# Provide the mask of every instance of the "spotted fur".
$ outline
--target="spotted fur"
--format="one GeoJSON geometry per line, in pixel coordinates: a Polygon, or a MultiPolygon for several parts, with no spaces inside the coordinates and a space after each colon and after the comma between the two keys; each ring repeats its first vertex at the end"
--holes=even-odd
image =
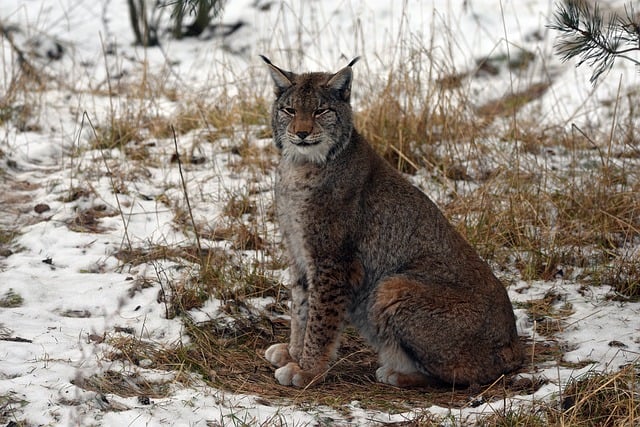
{"type": "Polygon", "coordinates": [[[453,227],[430,199],[381,158],[354,128],[350,100],[353,62],[336,73],[313,73],[297,74],[280,69],[264,57],[275,85],[275,99],[272,111],[273,140],[281,153],[275,188],[277,215],[290,263],[292,303],[291,308],[291,336],[288,344],[274,344],[264,354],[277,368],[275,375],[280,384],[302,387],[323,378],[337,351],[342,330],[347,323],[354,325],[379,354],[378,381],[398,386],[415,386],[440,381],[460,385],[487,383],[519,366],[522,358],[512,307],[504,287],[474,250],[453,227]]]}

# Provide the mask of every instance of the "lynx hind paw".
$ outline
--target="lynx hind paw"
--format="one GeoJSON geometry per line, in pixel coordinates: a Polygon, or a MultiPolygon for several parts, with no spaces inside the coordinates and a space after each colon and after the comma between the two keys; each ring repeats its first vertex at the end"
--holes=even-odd
{"type": "Polygon", "coordinates": [[[279,343],[270,346],[265,352],[265,358],[273,365],[277,367],[282,367],[293,360],[290,355],[288,348],[288,344],[283,343],[279,343]]]}
{"type": "Polygon", "coordinates": [[[286,365],[277,369],[275,372],[275,377],[281,385],[288,386],[294,386],[300,388],[305,387],[315,380],[316,376],[309,372],[303,370],[296,362],[291,362],[286,365]]]}
{"type": "Polygon", "coordinates": [[[409,387],[425,386],[432,385],[433,381],[431,378],[419,372],[402,373],[395,370],[388,366],[384,366],[377,369],[376,376],[377,381],[383,383],[402,388],[409,387]]]}

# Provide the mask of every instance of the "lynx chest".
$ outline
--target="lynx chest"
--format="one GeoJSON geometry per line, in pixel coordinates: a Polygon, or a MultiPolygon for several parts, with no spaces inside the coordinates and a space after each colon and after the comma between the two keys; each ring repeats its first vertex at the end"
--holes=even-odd
{"type": "Polygon", "coordinates": [[[306,271],[311,259],[318,251],[323,242],[330,237],[324,233],[328,232],[326,224],[336,222],[332,217],[338,213],[340,209],[332,203],[332,192],[323,190],[326,186],[317,170],[313,167],[305,168],[293,168],[281,165],[278,171],[275,190],[277,217],[284,241],[292,261],[303,271],[306,271]]]}

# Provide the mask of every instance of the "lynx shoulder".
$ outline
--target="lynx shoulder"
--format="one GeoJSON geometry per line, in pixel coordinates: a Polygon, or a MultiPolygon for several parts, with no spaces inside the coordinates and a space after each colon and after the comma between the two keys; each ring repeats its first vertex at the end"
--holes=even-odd
{"type": "Polygon", "coordinates": [[[505,288],[475,251],[453,227],[430,199],[407,181],[378,155],[354,127],[350,99],[354,60],[346,67],[335,73],[295,73],[281,69],[264,56],[276,89],[271,118],[274,142],[281,154],[275,188],[277,215],[288,257],[291,280],[291,331],[289,343],[275,344],[267,349],[265,357],[278,368],[274,374],[281,384],[303,387],[323,377],[336,353],[344,325],[352,324],[378,353],[380,366],[375,374],[379,381],[397,386],[410,386],[442,382],[459,385],[487,383],[520,366],[522,351],[517,335],[513,310],[505,288]]]}

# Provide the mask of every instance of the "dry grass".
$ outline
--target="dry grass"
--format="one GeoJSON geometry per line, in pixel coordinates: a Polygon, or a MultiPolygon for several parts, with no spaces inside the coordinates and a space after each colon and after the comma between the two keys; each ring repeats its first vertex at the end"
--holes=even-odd
{"type": "Polygon", "coordinates": [[[522,305],[527,311],[530,321],[535,325],[534,330],[534,334],[553,340],[557,333],[562,332],[564,328],[564,319],[573,313],[571,304],[565,301],[562,295],[558,294],[555,290],[551,289],[542,298],[529,300],[522,305]]]}
{"type": "Polygon", "coordinates": [[[72,381],[73,384],[86,390],[92,391],[103,394],[113,394],[124,397],[130,397],[137,396],[139,399],[144,397],[151,398],[160,398],[167,397],[172,388],[170,386],[173,381],[150,381],[146,380],[137,373],[126,373],[110,370],[100,374],[95,374],[87,378],[80,378],[72,381]]]}
{"type": "Polygon", "coordinates": [[[248,298],[267,297],[284,298],[282,285],[274,280],[265,263],[245,259],[241,256],[236,256],[224,250],[215,248],[207,249],[199,249],[195,246],[187,246],[181,247],[156,245],[148,248],[130,249],[122,249],[113,255],[123,263],[132,265],[149,264],[153,265],[162,261],[169,261],[180,265],[185,272],[181,280],[166,280],[158,268],[158,275],[152,283],[146,281],[134,284],[129,293],[134,293],[143,288],[150,287],[155,283],[162,287],[158,302],[165,302],[167,317],[172,318],[178,315],[187,313],[194,308],[200,308],[209,298],[216,298],[222,301],[244,301],[248,298]]]}
{"type": "Polygon", "coordinates": [[[214,142],[222,138],[236,137],[238,129],[242,129],[246,137],[250,128],[256,126],[266,126],[268,114],[266,101],[254,95],[228,97],[220,94],[207,101],[186,98],[175,103],[176,112],[172,114],[152,113],[157,109],[152,105],[145,105],[146,99],[160,98],[165,100],[169,95],[165,88],[161,88],[159,93],[144,91],[139,95],[151,97],[126,101],[120,109],[114,108],[106,123],[96,126],[97,135],[92,146],[95,149],[106,149],[119,148],[134,156],[134,160],[144,160],[147,153],[136,147],[141,142],[156,138],[161,139],[172,138],[172,126],[178,135],[183,135],[193,131],[204,131],[203,141],[214,142]],[[131,103],[137,104],[132,107],[131,103]]]}
{"type": "Polygon", "coordinates": [[[9,256],[14,252],[11,248],[15,239],[15,238],[19,236],[19,232],[15,229],[11,228],[0,228],[0,257],[5,257],[9,256]]]}
{"type": "MultiPolygon", "coordinates": [[[[549,89],[550,82],[534,83],[517,92],[507,94],[477,107],[470,100],[465,85],[451,86],[433,85],[419,73],[432,77],[431,70],[422,70],[422,62],[410,59],[401,66],[390,72],[380,88],[367,95],[357,115],[357,125],[383,156],[403,172],[425,171],[447,195],[441,206],[459,229],[484,257],[507,269],[516,268],[524,280],[549,280],[559,275],[584,280],[592,284],[606,284],[632,299],[638,297],[640,278],[637,265],[628,252],[640,240],[640,166],[635,159],[640,140],[628,134],[631,125],[621,127],[612,134],[587,137],[582,130],[543,127],[529,115],[536,115],[535,107],[525,110],[549,89]]],[[[632,117],[618,119],[629,123],[632,117]]],[[[461,79],[474,78],[466,73],[461,79]]]]}
{"type": "Polygon", "coordinates": [[[559,401],[549,402],[540,402],[533,406],[524,406],[517,409],[512,409],[483,418],[479,424],[483,426],[529,426],[533,427],[544,426],[561,426],[584,427],[609,426],[630,426],[637,425],[640,419],[640,403],[638,391],[638,367],[629,365],[614,373],[601,373],[591,372],[581,377],[571,380],[565,388],[559,401]]]}
{"type": "Polygon", "coordinates": [[[91,233],[103,233],[110,230],[101,224],[101,218],[117,216],[119,213],[109,208],[105,205],[97,205],[92,207],[84,209],[77,209],[75,217],[70,219],[67,223],[68,228],[74,232],[91,233]]]}
{"type": "Polygon", "coordinates": [[[477,114],[482,118],[493,120],[497,117],[504,116],[511,116],[521,108],[533,101],[540,98],[547,90],[551,85],[550,81],[542,83],[535,83],[522,90],[513,93],[509,93],[497,99],[492,100],[476,108],[477,114]]]}
{"type": "MultiPolygon", "coordinates": [[[[288,332],[288,322],[258,314],[238,300],[232,300],[222,308],[227,317],[199,324],[192,323],[188,318],[183,319],[189,341],[180,342],[170,348],[151,345],[132,337],[115,339],[110,341],[115,350],[108,358],[129,361],[137,365],[143,360],[153,362],[147,365],[157,369],[185,371],[197,373],[211,386],[238,393],[258,395],[262,404],[277,405],[285,402],[303,405],[326,405],[340,411],[356,399],[364,409],[374,409],[391,413],[403,412],[418,407],[425,407],[435,404],[457,408],[469,407],[519,394],[531,394],[544,382],[540,380],[529,380],[510,375],[491,385],[476,389],[452,389],[448,387],[436,388],[399,389],[377,383],[375,379],[377,356],[358,336],[352,329],[347,331],[337,360],[328,372],[324,381],[305,391],[279,385],[272,374],[274,369],[262,356],[264,349],[272,343],[286,341],[288,332]]],[[[539,345],[536,355],[529,355],[538,363],[549,359],[548,347],[539,345]]],[[[184,377],[183,381],[189,381],[192,377],[184,377]]],[[[532,352],[533,346],[526,346],[532,352]]]]}
{"type": "Polygon", "coordinates": [[[159,260],[165,260],[178,261],[183,260],[187,262],[197,262],[203,256],[210,256],[209,251],[205,251],[205,254],[200,254],[199,249],[194,246],[186,246],[182,247],[157,245],[149,245],[148,247],[128,249],[122,249],[114,253],[114,257],[124,263],[133,265],[150,264],[159,260]]]}
{"type": "Polygon", "coordinates": [[[629,365],[614,373],[591,373],[571,381],[564,390],[562,404],[562,412],[556,415],[557,424],[576,426],[628,426],[637,425],[640,420],[640,395],[638,389],[638,366],[629,365]]]}
{"type": "Polygon", "coordinates": [[[9,288],[0,298],[0,308],[12,308],[21,306],[23,304],[24,300],[22,296],[11,288],[9,288]]]}
{"type": "MultiPolygon", "coordinates": [[[[543,176],[513,176],[507,171],[499,173],[470,193],[456,196],[446,208],[451,215],[462,219],[458,227],[480,251],[482,255],[503,265],[514,261],[524,280],[542,279],[547,281],[560,272],[566,277],[571,277],[572,271],[584,271],[582,279],[597,279],[599,274],[617,267],[618,275],[608,275],[610,285],[631,297],[637,296],[637,270],[626,254],[629,246],[640,237],[640,218],[637,211],[640,202],[639,181],[622,183],[614,179],[612,169],[596,167],[591,171],[574,170],[581,177],[577,179],[566,178],[549,171],[543,176]]],[[[628,173],[627,178],[638,179],[628,173]]],[[[598,280],[590,280],[593,285],[598,280]]]]}
{"type": "Polygon", "coordinates": [[[356,115],[356,126],[363,134],[389,162],[401,171],[413,173],[422,168],[437,168],[446,171],[457,164],[456,160],[442,153],[439,147],[449,141],[472,141],[482,132],[463,106],[468,97],[461,88],[450,89],[442,86],[428,84],[429,78],[433,78],[435,70],[423,70],[419,57],[403,65],[399,69],[390,71],[386,80],[381,83],[381,89],[371,87],[356,115]],[[427,74],[426,79],[420,76],[421,72],[427,74]]]}
{"type": "Polygon", "coordinates": [[[530,408],[520,408],[502,412],[498,412],[486,417],[480,419],[477,425],[483,427],[513,427],[517,426],[526,427],[546,427],[550,425],[544,413],[544,409],[537,408],[533,410],[530,408]]]}
{"type": "Polygon", "coordinates": [[[29,403],[25,398],[12,391],[9,391],[0,395],[0,422],[8,426],[25,427],[29,424],[20,420],[21,409],[29,403]]]}
{"type": "Polygon", "coordinates": [[[5,78],[0,89],[4,93],[0,98],[0,126],[10,122],[20,132],[42,130],[38,122],[40,111],[41,94],[52,80],[43,70],[33,64],[15,42],[11,32],[0,23],[0,40],[7,41],[11,52],[18,58],[16,67],[10,67],[3,61],[2,65],[5,72],[5,78]]]}

